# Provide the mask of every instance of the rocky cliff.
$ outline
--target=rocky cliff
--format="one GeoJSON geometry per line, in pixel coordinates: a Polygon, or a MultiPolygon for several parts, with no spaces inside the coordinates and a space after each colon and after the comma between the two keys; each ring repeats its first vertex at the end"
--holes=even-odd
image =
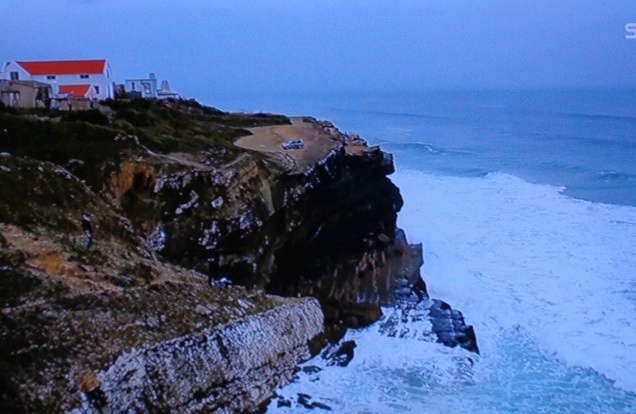
{"type": "MultiPolygon", "coordinates": [[[[70,114],[40,113],[26,114],[0,113],[0,259],[2,306],[0,317],[0,407],[11,412],[100,411],[251,411],[272,395],[272,389],[290,379],[295,364],[331,336],[373,322],[381,316],[380,306],[398,302],[404,289],[427,296],[419,275],[422,247],[408,244],[404,234],[394,226],[402,202],[398,190],[387,177],[393,170],[392,157],[355,136],[345,135],[326,122],[261,114],[228,114],[188,101],[107,102],[102,111],[70,114]],[[95,245],[88,250],[78,222],[83,213],[93,214],[95,245]],[[283,142],[302,139],[303,148],[285,150],[283,142]],[[323,313],[328,335],[323,335],[323,313]]],[[[458,317],[444,324],[450,309],[438,306],[439,341],[476,349],[472,334],[458,317]]]]}
{"type": "MultiPolygon", "coordinates": [[[[246,412],[272,395],[272,390],[290,381],[298,361],[309,357],[307,342],[320,333],[323,320],[321,311],[315,300],[302,300],[289,303],[224,324],[215,326],[140,348],[134,349],[123,354],[105,371],[98,372],[93,379],[99,387],[88,392],[81,406],[71,411],[78,413],[97,411],[102,413],[139,412],[246,412]]],[[[247,306],[253,306],[250,302],[242,301],[247,306]]]]}

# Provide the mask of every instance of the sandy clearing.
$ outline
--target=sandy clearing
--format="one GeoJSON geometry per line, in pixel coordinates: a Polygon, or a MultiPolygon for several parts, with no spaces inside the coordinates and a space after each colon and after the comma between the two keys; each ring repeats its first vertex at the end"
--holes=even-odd
{"type": "Polygon", "coordinates": [[[340,147],[344,144],[337,140],[319,126],[310,122],[304,122],[302,117],[291,118],[292,124],[250,128],[249,130],[253,135],[241,137],[235,143],[238,147],[257,151],[266,154],[276,161],[283,164],[289,170],[300,172],[312,167],[321,159],[325,157],[332,149],[340,147]],[[281,145],[285,141],[303,139],[304,148],[298,149],[284,150],[281,145]]]}

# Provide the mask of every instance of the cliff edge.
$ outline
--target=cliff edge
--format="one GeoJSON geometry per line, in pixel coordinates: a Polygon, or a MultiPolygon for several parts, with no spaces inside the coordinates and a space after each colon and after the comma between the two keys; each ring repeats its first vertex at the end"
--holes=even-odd
{"type": "MultiPolygon", "coordinates": [[[[16,113],[0,110],[0,394],[0,408],[8,412],[165,412],[250,412],[271,397],[275,388],[291,380],[296,364],[349,327],[365,326],[381,317],[380,307],[397,303],[405,289],[427,298],[418,270],[422,263],[421,246],[409,244],[395,223],[402,201],[398,190],[386,176],[393,172],[392,157],[356,136],[343,134],[329,122],[264,114],[229,114],[189,101],[134,101],[105,101],[103,110],[63,114],[46,112],[16,113]],[[91,214],[93,243],[89,243],[79,223],[83,214],[91,214]],[[303,148],[284,149],[284,142],[301,139],[303,148]]],[[[456,318],[437,332],[441,343],[477,350],[472,330],[456,318]]],[[[441,320],[451,311],[446,304],[437,311],[441,320]]]]}

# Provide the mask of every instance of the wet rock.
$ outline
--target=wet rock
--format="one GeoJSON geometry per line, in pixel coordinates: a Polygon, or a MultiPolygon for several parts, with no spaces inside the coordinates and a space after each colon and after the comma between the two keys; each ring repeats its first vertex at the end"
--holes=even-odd
{"type": "Polygon", "coordinates": [[[379,305],[366,303],[355,303],[351,304],[342,304],[341,307],[342,318],[350,328],[360,328],[368,325],[379,319],[382,314],[382,312],[379,305]]]}
{"type": "Polygon", "coordinates": [[[436,334],[439,342],[451,347],[459,346],[473,352],[479,353],[473,326],[466,326],[462,313],[451,308],[447,303],[437,299],[434,299],[429,309],[429,315],[433,328],[433,330],[436,334]]]}
{"type": "Polygon", "coordinates": [[[311,408],[319,408],[325,410],[330,411],[332,410],[331,407],[326,404],[319,402],[314,402],[311,404],[311,408]]]}
{"type": "Polygon", "coordinates": [[[302,393],[298,393],[297,396],[298,396],[297,400],[298,404],[308,409],[313,409],[318,408],[329,411],[333,410],[326,404],[314,401],[310,401],[313,399],[310,395],[302,393]]]}
{"type": "Polygon", "coordinates": [[[379,327],[380,333],[392,337],[414,337],[421,340],[430,340],[432,336],[438,342],[450,347],[460,346],[472,352],[479,353],[476,338],[473,327],[465,324],[464,318],[461,312],[453,309],[448,303],[437,299],[430,299],[427,293],[425,283],[420,279],[412,283],[405,279],[399,281],[395,290],[396,303],[380,323],[379,327]],[[426,323],[430,323],[430,327],[426,327],[426,323]]]}
{"type": "Polygon", "coordinates": [[[313,365],[303,366],[302,371],[306,374],[314,374],[320,372],[322,369],[316,366],[313,365]]]}
{"type": "Polygon", "coordinates": [[[333,345],[329,347],[324,351],[322,355],[323,359],[329,360],[327,364],[331,366],[334,365],[344,367],[346,367],[354,357],[354,348],[358,345],[352,340],[342,342],[340,345],[333,345]]]}
{"type": "Polygon", "coordinates": [[[285,407],[291,407],[291,405],[292,405],[290,400],[288,400],[281,396],[280,395],[277,399],[277,406],[278,408],[285,407]]]}

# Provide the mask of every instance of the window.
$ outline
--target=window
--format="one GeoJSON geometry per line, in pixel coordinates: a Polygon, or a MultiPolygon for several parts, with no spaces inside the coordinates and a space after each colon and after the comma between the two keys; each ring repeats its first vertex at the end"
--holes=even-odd
{"type": "Polygon", "coordinates": [[[83,79],[88,79],[89,77],[89,75],[87,74],[84,74],[80,75],[80,78],[83,79]]]}
{"type": "Polygon", "coordinates": [[[36,100],[40,101],[44,101],[48,99],[48,88],[38,88],[37,91],[36,100]]]}
{"type": "Polygon", "coordinates": [[[19,80],[19,74],[16,70],[16,72],[10,72],[10,80],[19,80]]]}
{"type": "Polygon", "coordinates": [[[47,77],[45,77],[49,80],[53,80],[57,78],[56,77],[55,75],[47,75],[47,77]]]}
{"type": "Polygon", "coordinates": [[[99,94],[100,92],[99,86],[94,86],[96,93],[99,94]]]}
{"type": "Polygon", "coordinates": [[[135,89],[135,82],[132,82],[131,87],[134,92],[135,89]]]}

